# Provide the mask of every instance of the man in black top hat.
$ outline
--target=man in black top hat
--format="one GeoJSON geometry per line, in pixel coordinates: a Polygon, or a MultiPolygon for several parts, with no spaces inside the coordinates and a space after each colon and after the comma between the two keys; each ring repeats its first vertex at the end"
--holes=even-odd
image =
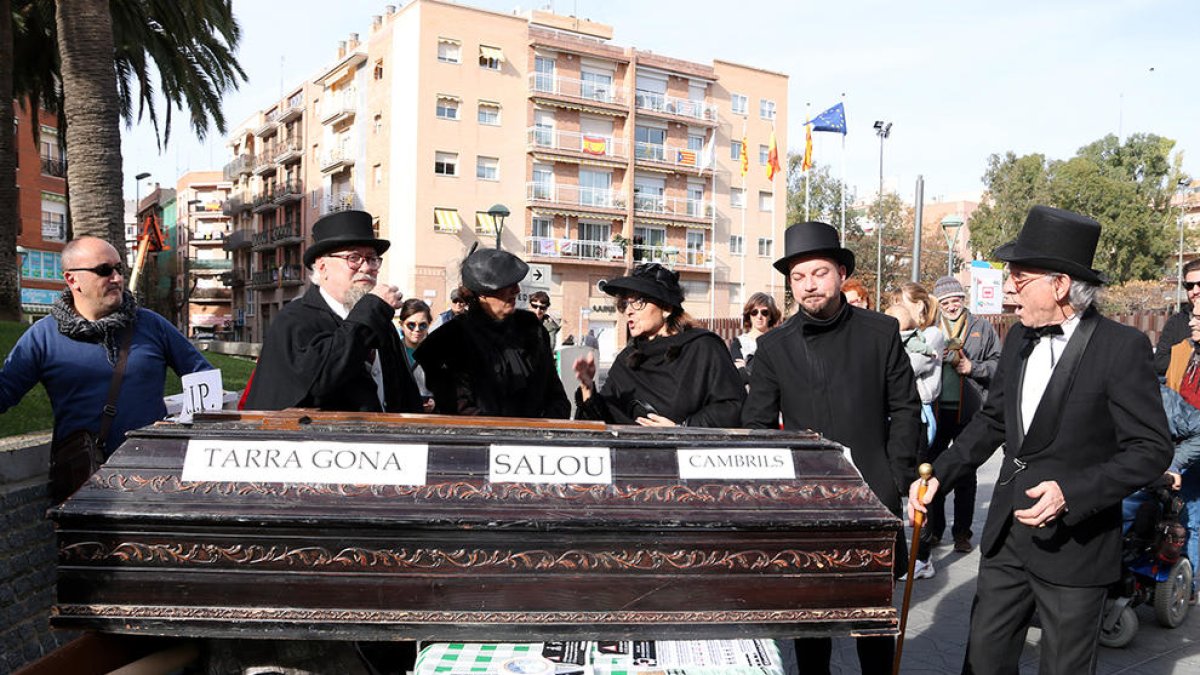
{"type": "MultiPolygon", "coordinates": [[[[791,225],[785,233],[785,255],[773,264],[786,277],[800,309],[794,317],[759,338],[748,396],[743,409],[743,425],[753,428],[777,428],[781,413],[785,430],[811,429],[848,447],[851,459],[881,503],[898,516],[901,512],[901,488],[914,478],[920,423],[920,403],[912,369],[900,340],[898,322],[887,315],[850,306],[841,292],[842,283],[855,269],[854,253],[841,247],[836,229],[826,223],[808,222],[791,225]]],[[[862,673],[891,673],[895,641],[889,637],[860,638],[857,644],[862,673]]],[[[831,648],[830,639],[797,639],[797,658],[803,673],[828,673],[831,648]]],[[[897,536],[895,574],[905,568],[906,555],[902,538],[897,536]]]]}
{"type": "Polygon", "coordinates": [[[391,321],[403,298],[397,287],[379,282],[378,273],[390,241],[376,238],[370,213],[350,210],[326,215],[313,225],[313,242],[304,253],[304,265],[310,270],[312,284],[303,296],[287,304],[269,325],[245,406],[250,409],[275,410],[291,407],[311,407],[326,410],[381,412],[422,412],[422,400],[405,360],[403,346],[391,321]]]}
{"type": "MultiPolygon", "coordinates": [[[[1004,290],[1020,321],[1007,335],[987,401],[951,446],[934,462],[935,472],[923,504],[983,463],[1003,444],[1004,456],[980,546],[981,560],[964,669],[966,673],[1016,674],[1029,622],[1036,608],[1042,624],[1040,673],[1069,675],[1095,672],[1096,647],[1107,588],[1121,576],[1121,499],[1162,475],[1172,460],[1172,446],[1153,368],[1149,342],[1141,332],[1101,317],[1092,305],[1103,278],[1091,267],[1101,228],[1095,220],[1062,209],[1034,206],[1016,240],[997,249],[993,256],[1009,264],[1004,290]]],[[[916,503],[917,482],[910,487],[910,514],[916,503]]]]}

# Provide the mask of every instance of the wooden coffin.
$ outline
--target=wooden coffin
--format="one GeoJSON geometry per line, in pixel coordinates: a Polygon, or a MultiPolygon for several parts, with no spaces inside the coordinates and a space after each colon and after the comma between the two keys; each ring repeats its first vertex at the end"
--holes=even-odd
{"type": "Polygon", "coordinates": [[[608,427],[593,423],[284,411],[209,416],[189,425],[162,423],[134,433],[87,484],[50,514],[58,528],[59,566],[54,626],[164,636],[382,640],[411,639],[491,640],[760,637],[895,634],[898,615],[892,605],[894,547],[900,522],[881,505],[837,446],[813,434],[760,431],[608,427]],[[290,470],[365,462],[371,476],[403,468],[410,484],[323,481],[348,474],[307,474],[306,482],[286,481],[290,470]],[[609,478],[589,459],[609,457],[609,478]]]}

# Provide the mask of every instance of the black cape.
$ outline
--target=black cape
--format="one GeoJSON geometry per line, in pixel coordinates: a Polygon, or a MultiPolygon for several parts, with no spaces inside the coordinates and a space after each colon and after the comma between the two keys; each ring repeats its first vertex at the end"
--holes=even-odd
{"type": "Polygon", "coordinates": [[[648,404],[657,413],[679,424],[701,427],[736,427],[740,425],[741,409],[747,391],[722,339],[711,331],[695,328],[675,335],[648,340],[637,338],[617,356],[600,391],[584,404],[577,390],[577,419],[598,419],[617,424],[635,424],[636,417],[644,415],[648,404]]]}
{"type": "Polygon", "coordinates": [[[548,334],[534,314],[525,310],[517,310],[503,321],[492,320],[477,307],[472,307],[465,315],[444,324],[431,334],[415,352],[414,357],[424,370],[428,389],[434,394],[437,411],[444,414],[478,415],[567,419],[570,415],[570,404],[558,375],[548,334]]]}
{"type": "Polygon", "coordinates": [[[366,364],[371,349],[378,350],[382,368],[387,412],[422,412],[421,397],[407,365],[399,336],[392,324],[393,308],[377,296],[367,295],[354,306],[344,321],[334,313],[320,293],[319,287],[313,285],[299,298],[287,304],[270,324],[246,402],[246,409],[276,410],[292,407],[309,407],[333,411],[382,412],[375,382],[366,364]]]}

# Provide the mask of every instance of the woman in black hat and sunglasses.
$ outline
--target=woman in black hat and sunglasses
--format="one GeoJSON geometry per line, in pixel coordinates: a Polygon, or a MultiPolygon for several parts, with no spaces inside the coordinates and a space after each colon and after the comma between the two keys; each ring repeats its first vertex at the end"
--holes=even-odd
{"type": "Polygon", "coordinates": [[[419,346],[413,355],[425,372],[426,384],[435,397],[437,413],[567,419],[570,415],[570,404],[556,371],[553,350],[540,320],[532,312],[516,309],[518,285],[528,272],[529,266],[515,255],[496,249],[483,249],[469,253],[461,266],[462,294],[469,304],[465,316],[444,324],[419,346]]]}
{"type": "Polygon", "coordinates": [[[595,362],[591,354],[575,362],[574,367],[580,386],[576,393],[576,418],[597,419],[611,423],[661,426],[738,427],[745,389],[722,338],[699,326],[681,307],[684,299],[677,273],[654,263],[638,265],[630,276],[610,280],[602,286],[605,292],[616,297],[617,310],[625,320],[631,337],[629,344],[616,358],[600,391],[594,388],[595,362]]]}

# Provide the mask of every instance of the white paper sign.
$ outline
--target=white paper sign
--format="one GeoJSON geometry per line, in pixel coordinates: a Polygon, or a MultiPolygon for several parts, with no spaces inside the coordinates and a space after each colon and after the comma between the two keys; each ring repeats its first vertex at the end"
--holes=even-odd
{"type": "Polygon", "coordinates": [[[1003,271],[984,262],[977,261],[970,267],[971,282],[969,311],[974,314],[997,314],[1003,312],[1003,271]]]}
{"type": "Polygon", "coordinates": [[[181,381],[183,392],[183,407],[179,417],[179,422],[191,423],[194,413],[211,410],[221,410],[223,405],[223,393],[221,371],[216,369],[192,373],[182,376],[181,381]]]}
{"type": "Polygon", "coordinates": [[[265,439],[261,441],[218,439],[193,439],[188,442],[182,476],[183,481],[378,485],[425,485],[429,447],[425,444],[357,443],[314,441],[282,441],[265,439]]]}
{"type": "Polygon", "coordinates": [[[489,481],[494,482],[513,482],[559,484],[612,484],[611,449],[604,447],[555,447],[512,445],[492,445],[489,452],[489,481]]]}
{"type": "Polygon", "coordinates": [[[676,451],[680,479],[795,479],[795,472],[791,450],[786,448],[680,448],[676,451]]]}

